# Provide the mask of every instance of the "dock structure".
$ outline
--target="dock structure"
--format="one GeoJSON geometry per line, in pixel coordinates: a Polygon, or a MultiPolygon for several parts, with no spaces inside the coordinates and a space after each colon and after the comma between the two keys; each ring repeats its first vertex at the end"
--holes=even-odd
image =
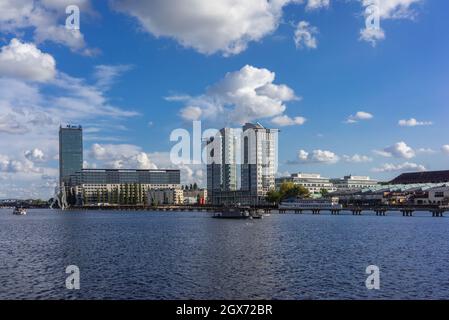
{"type": "Polygon", "coordinates": [[[413,217],[415,212],[428,212],[432,214],[432,217],[444,217],[444,213],[449,212],[449,207],[440,207],[398,206],[393,206],[391,207],[352,207],[340,209],[334,209],[328,210],[311,208],[306,210],[304,209],[279,209],[279,213],[285,214],[288,213],[302,214],[306,212],[312,213],[312,215],[318,215],[322,212],[329,212],[333,215],[341,215],[342,212],[346,211],[350,213],[355,216],[361,216],[365,212],[374,212],[376,216],[386,216],[390,212],[397,212],[401,213],[405,217],[413,217]]]}
{"type": "MultiPolygon", "coordinates": [[[[333,209],[312,208],[304,209],[278,209],[274,207],[267,207],[250,208],[253,211],[262,214],[268,214],[275,212],[282,214],[292,213],[297,214],[311,213],[313,215],[319,215],[323,212],[329,212],[333,216],[337,216],[342,215],[343,212],[348,212],[355,216],[360,216],[365,212],[374,212],[376,216],[385,216],[389,213],[399,212],[405,217],[413,217],[415,212],[428,212],[433,217],[444,217],[445,213],[449,212],[449,206],[442,207],[438,206],[431,207],[417,206],[365,207],[352,207],[333,209]]],[[[76,207],[72,209],[101,210],[137,211],[175,212],[207,212],[214,213],[222,211],[224,207],[212,206],[209,205],[197,206],[168,205],[158,206],[120,205],[122,206],[98,206],[76,207]]]]}

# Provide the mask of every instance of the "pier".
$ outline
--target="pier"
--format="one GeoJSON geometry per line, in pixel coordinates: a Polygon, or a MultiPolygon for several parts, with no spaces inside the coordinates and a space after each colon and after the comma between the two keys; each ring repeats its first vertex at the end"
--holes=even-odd
{"type": "MultiPolygon", "coordinates": [[[[427,207],[419,206],[405,206],[373,207],[364,206],[358,207],[348,207],[340,209],[325,210],[316,208],[304,209],[280,209],[270,206],[261,206],[248,208],[252,213],[267,214],[273,213],[286,214],[303,214],[308,213],[314,215],[319,215],[323,212],[329,212],[333,216],[340,216],[344,211],[354,216],[362,216],[369,212],[375,213],[376,216],[385,216],[389,213],[398,213],[405,217],[413,217],[415,212],[426,212],[433,217],[444,217],[444,213],[449,212],[449,206],[440,207],[442,206],[427,207]]],[[[206,205],[200,206],[189,206],[175,205],[153,206],[120,205],[122,206],[92,206],[74,207],[68,210],[95,210],[140,211],[171,212],[203,212],[216,213],[221,211],[225,208],[222,207],[206,205]]]]}
{"type": "Polygon", "coordinates": [[[334,209],[330,210],[316,209],[301,210],[297,209],[280,209],[279,212],[281,214],[293,213],[298,214],[298,213],[302,214],[306,212],[312,213],[312,215],[318,215],[322,212],[329,212],[333,215],[341,215],[342,211],[348,212],[354,216],[360,216],[368,212],[374,212],[376,216],[385,216],[389,213],[401,213],[405,217],[413,217],[415,212],[427,212],[433,216],[431,217],[444,217],[444,213],[449,212],[449,207],[430,207],[408,206],[391,206],[389,207],[348,207],[341,209],[334,209]]]}

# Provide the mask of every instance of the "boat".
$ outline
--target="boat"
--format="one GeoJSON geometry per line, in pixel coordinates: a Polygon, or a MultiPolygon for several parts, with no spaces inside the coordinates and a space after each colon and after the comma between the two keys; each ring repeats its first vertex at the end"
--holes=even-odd
{"type": "Polygon", "coordinates": [[[342,205],[338,203],[338,198],[322,199],[315,199],[297,198],[293,198],[284,201],[279,204],[279,209],[282,210],[339,210],[344,209],[342,205]]]}
{"type": "Polygon", "coordinates": [[[245,208],[238,208],[232,207],[234,208],[225,208],[219,212],[215,213],[212,218],[223,219],[250,219],[251,217],[250,213],[248,212],[250,211],[245,208]]]}
{"type": "Polygon", "coordinates": [[[26,209],[22,207],[18,208],[20,207],[15,207],[13,213],[15,215],[26,215],[27,213],[26,209]]]}

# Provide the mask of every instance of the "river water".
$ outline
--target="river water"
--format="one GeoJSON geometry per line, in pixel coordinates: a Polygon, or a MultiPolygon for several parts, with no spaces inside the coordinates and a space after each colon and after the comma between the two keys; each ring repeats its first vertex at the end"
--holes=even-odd
{"type": "Polygon", "coordinates": [[[323,215],[272,215],[261,220],[213,220],[208,213],[166,213],[119,211],[64,212],[48,210],[29,210],[28,216],[13,216],[10,210],[0,209],[0,299],[442,299],[449,299],[449,218],[433,218],[427,213],[418,213],[413,217],[404,217],[396,212],[379,218],[372,213],[354,217],[348,213],[340,216],[323,215]],[[369,264],[380,267],[380,290],[368,290],[364,284],[368,276],[365,272],[369,264]],[[77,265],[80,271],[80,290],[67,290],[65,268],[70,265],[77,265]]]}

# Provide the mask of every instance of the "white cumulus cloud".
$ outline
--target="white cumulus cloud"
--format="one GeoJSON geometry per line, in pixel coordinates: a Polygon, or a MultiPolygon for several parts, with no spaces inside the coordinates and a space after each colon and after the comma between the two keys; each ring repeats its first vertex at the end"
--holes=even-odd
{"type": "Polygon", "coordinates": [[[387,147],[382,150],[375,150],[374,152],[379,155],[386,157],[392,157],[408,159],[414,158],[416,155],[416,151],[412,148],[402,141],[395,144],[391,146],[387,147]]]}
{"type": "Polygon", "coordinates": [[[359,111],[354,115],[350,115],[345,122],[349,124],[356,123],[360,121],[373,119],[371,118],[375,117],[370,113],[363,111],[359,111]]]}
{"type": "Polygon", "coordinates": [[[449,145],[444,145],[442,148],[443,153],[444,153],[448,155],[449,155],[449,145]]]}
{"type": "Polygon", "coordinates": [[[297,26],[294,35],[294,40],[296,48],[301,49],[305,48],[312,49],[316,49],[318,42],[316,38],[316,34],[318,33],[318,29],[315,27],[310,25],[310,23],[305,21],[300,21],[297,26]]]}
{"type": "Polygon", "coordinates": [[[0,76],[40,82],[44,82],[54,79],[56,72],[56,63],[54,58],[50,54],[44,53],[31,43],[23,43],[20,40],[13,38],[8,45],[4,46],[0,49],[0,76]]]}
{"type": "MultiPolygon", "coordinates": [[[[282,84],[278,85],[273,83],[275,79],[275,73],[265,69],[247,65],[238,71],[227,73],[222,80],[208,88],[203,95],[194,97],[188,96],[171,96],[166,99],[170,101],[178,101],[186,103],[186,107],[181,110],[181,116],[186,120],[208,120],[242,124],[249,121],[280,116],[286,111],[286,107],[285,102],[298,100],[293,90],[287,86],[282,84]]],[[[277,121],[285,121],[287,118],[278,118],[277,121]]],[[[302,119],[297,119],[293,122],[300,122],[302,119]]]]}
{"type": "Polygon", "coordinates": [[[343,155],[343,160],[350,163],[364,163],[373,161],[374,160],[370,157],[365,155],[356,154],[351,156],[347,155],[343,155]]]}
{"type": "Polygon", "coordinates": [[[427,171],[426,167],[422,165],[414,163],[408,162],[404,162],[406,163],[398,164],[393,164],[389,163],[385,164],[380,167],[372,169],[375,172],[380,172],[378,173],[387,172],[399,172],[414,171],[418,171],[422,172],[423,171],[427,171]]]}
{"type": "MultiPolygon", "coordinates": [[[[243,1],[229,0],[212,1],[196,0],[156,0],[148,1],[126,0],[113,0],[113,7],[119,11],[135,17],[146,31],[157,37],[165,37],[172,38],[185,47],[193,48],[199,52],[205,54],[221,53],[226,56],[237,54],[245,50],[250,42],[257,42],[277,29],[283,14],[283,9],[287,4],[303,2],[298,0],[247,0],[243,1]]],[[[317,1],[309,1],[310,6],[317,6],[317,1]]]]}
{"type": "Polygon", "coordinates": [[[38,43],[49,41],[67,46],[73,51],[88,55],[94,54],[97,51],[87,48],[83,34],[78,30],[70,30],[65,27],[65,20],[67,17],[65,10],[68,5],[77,5],[80,9],[84,17],[93,13],[91,7],[90,0],[43,0],[39,1],[21,0],[0,0],[0,34],[21,34],[26,31],[31,30],[34,40],[38,43]]]}
{"type": "Polygon", "coordinates": [[[399,123],[398,121],[399,126],[407,127],[424,126],[429,126],[433,125],[433,122],[429,121],[418,121],[418,120],[414,118],[411,118],[407,120],[399,120],[399,123]]]}
{"type": "Polygon", "coordinates": [[[381,28],[382,21],[390,19],[413,19],[416,14],[415,10],[413,9],[413,5],[422,2],[422,0],[360,0],[364,9],[363,15],[366,21],[366,24],[365,28],[360,30],[360,40],[369,42],[374,46],[380,41],[385,39],[385,31],[381,28]],[[378,26],[372,24],[376,20],[380,21],[378,26]]]}
{"type": "Polygon", "coordinates": [[[41,162],[45,160],[45,155],[43,151],[37,148],[33,148],[35,149],[25,151],[24,156],[25,154],[25,158],[33,162],[41,162]]]}
{"type": "Polygon", "coordinates": [[[298,117],[290,118],[289,116],[285,115],[280,115],[282,116],[278,116],[272,119],[271,122],[275,125],[283,127],[284,126],[303,125],[307,120],[303,117],[298,117]]]}
{"type": "Polygon", "coordinates": [[[312,10],[324,8],[328,8],[330,4],[330,0],[308,0],[306,7],[307,10],[312,10]]]}
{"type": "Polygon", "coordinates": [[[317,149],[319,150],[313,150],[312,152],[308,152],[304,150],[299,150],[298,155],[298,160],[300,161],[294,161],[293,163],[299,162],[300,163],[310,163],[333,164],[337,163],[340,159],[340,157],[333,152],[325,150],[321,150],[317,149]]]}

